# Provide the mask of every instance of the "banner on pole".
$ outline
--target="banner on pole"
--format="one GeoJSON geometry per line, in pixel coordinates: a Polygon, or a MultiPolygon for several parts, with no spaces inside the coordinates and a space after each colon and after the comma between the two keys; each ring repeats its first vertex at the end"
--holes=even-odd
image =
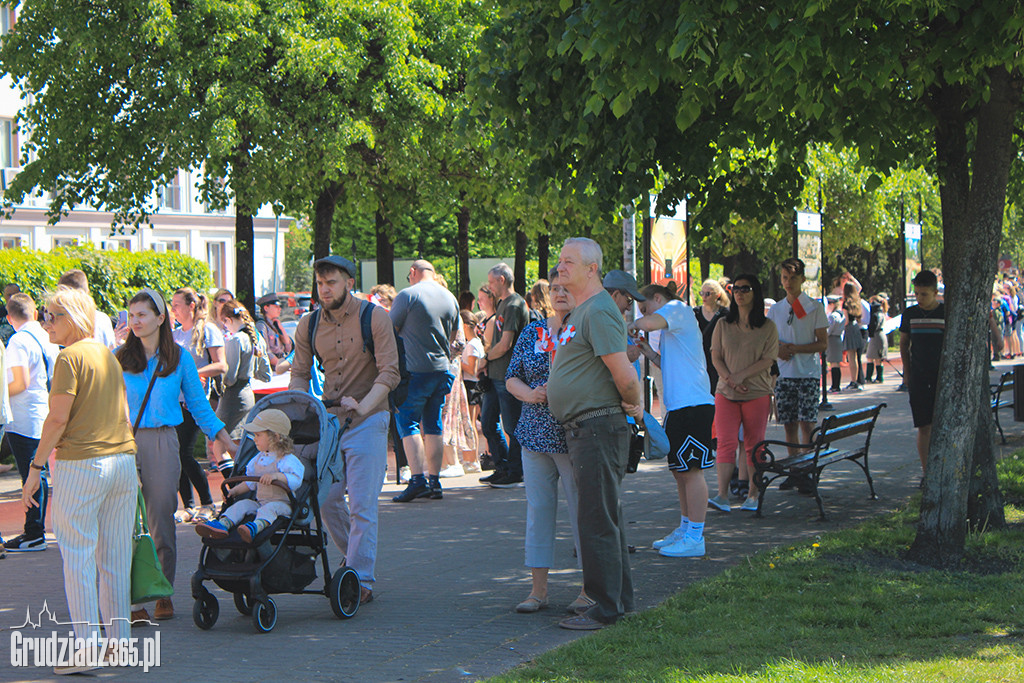
{"type": "Polygon", "coordinates": [[[651,261],[648,265],[650,273],[650,282],[664,286],[670,281],[676,282],[677,291],[684,300],[686,289],[689,285],[687,238],[686,206],[685,199],[679,202],[673,215],[658,215],[656,207],[656,197],[652,196],[651,201],[653,225],[651,232],[651,261]]]}
{"type": "Polygon", "coordinates": [[[921,241],[922,233],[920,224],[907,222],[904,229],[906,269],[906,284],[905,295],[912,296],[914,292],[913,278],[922,271],[922,264],[921,241]]]}
{"type": "Polygon", "coordinates": [[[823,296],[821,252],[822,248],[821,233],[821,217],[820,213],[797,212],[797,252],[796,256],[804,262],[806,281],[804,285],[804,290],[810,298],[819,299],[823,296]]]}

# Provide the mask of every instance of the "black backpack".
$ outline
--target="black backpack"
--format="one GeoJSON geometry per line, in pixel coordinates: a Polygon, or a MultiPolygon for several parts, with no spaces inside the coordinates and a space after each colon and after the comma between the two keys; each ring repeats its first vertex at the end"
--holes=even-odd
{"type": "Polygon", "coordinates": [[[872,303],[870,306],[870,312],[868,328],[868,334],[872,337],[876,336],[881,329],[883,322],[883,313],[881,305],[877,303],[872,303]]]}
{"type": "MultiPolygon", "coordinates": [[[[407,399],[410,374],[406,365],[404,342],[396,331],[395,336],[398,355],[400,381],[396,388],[389,393],[389,404],[392,412],[407,399]]],[[[375,350],[371,324],[373,310],[376,306],[364,300],[360,300],[360,309],[359,314],[361,335],[363,342],[363,350],[368,352],[375,357],[375,350]]],[[[318,308],[311,312],[311,319],[309,325],[309,335],[310,345],[319,370],[323,375],[323,368],[322,359],[316,350],[315,340],[321,309],[318,308]]]]}

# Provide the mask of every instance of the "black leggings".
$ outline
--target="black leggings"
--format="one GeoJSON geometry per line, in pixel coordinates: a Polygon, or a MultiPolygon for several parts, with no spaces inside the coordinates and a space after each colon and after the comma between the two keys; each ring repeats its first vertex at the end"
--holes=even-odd
{"type": "Polygon", "coordinates": [[[181,472],[179,480],[179,492],[184,508],[192,508],[194,502],[192,494],[193,486],[199,494],[200,505],[212,505],[212,499],[207,479],[202,467],[196,459],[193,454],[199,431],[191,413],[182,404],[183,422],[176,427],[179,446],[179,457],[181,465],[181,472]]]}

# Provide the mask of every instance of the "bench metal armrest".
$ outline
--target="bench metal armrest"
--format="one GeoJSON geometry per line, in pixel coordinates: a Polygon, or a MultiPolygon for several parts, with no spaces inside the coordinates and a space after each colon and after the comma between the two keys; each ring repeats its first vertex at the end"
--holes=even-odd
{"type": "Polygon", "coordinates": [[[788,442],[779,440],[763,440],[756,445],[752,453],[753,465],[758,469],[766,469],[772,466],[777,459],[769,446],[778,446],[787,448],[794,448],[798,449],[802,452],[811,451],[817,446],[813,443],[809,444],[788,442]]]}

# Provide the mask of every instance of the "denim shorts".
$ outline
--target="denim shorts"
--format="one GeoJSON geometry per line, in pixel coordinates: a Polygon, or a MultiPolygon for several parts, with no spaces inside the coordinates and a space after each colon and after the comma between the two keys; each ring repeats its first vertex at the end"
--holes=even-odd
{"type": "Polygon", "coordinates": [[[454,375],[446,370],[426,373],[410,372],[407,398],[396,412],[396,425],[400,438],[418,434],[439,435],[443,434],[442,411],[445,400],[453,385],[454,375]]]}

